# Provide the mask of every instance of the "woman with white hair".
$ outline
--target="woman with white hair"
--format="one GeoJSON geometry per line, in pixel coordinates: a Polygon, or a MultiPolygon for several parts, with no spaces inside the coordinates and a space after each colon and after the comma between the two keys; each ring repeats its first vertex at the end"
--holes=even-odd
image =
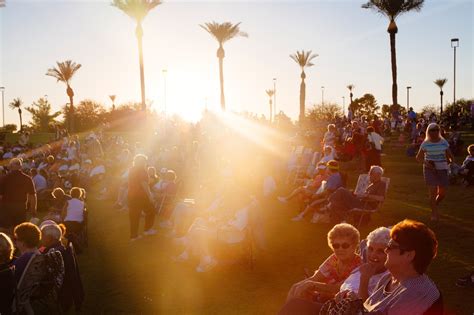
{"type": "Polygon", "coordinates": [[[13,254],[14,250],[13,242],[8,235],[4,233],[0,233],[0,299],[0,314],[11,314],[12,310],[11,309],[12,304],[16,285],[14,269],[12,265],[13,254]]]}
{"type": "Polygon", "coordinates": [[[441,136],[439,124],[433,123],[428,125],[425,139],[421,145],[415,160],[423,164],[423,172],[426,185],[429,187],[430,197],[430,206],[432,211],[431,216],[431,221],[439,221],[438,206],[445,197],[446,193],[446,188],[449,184],[448,169],[449,168],[448,163],[452,162],[454,158],[449,148],[449,143],[441,136]]]}

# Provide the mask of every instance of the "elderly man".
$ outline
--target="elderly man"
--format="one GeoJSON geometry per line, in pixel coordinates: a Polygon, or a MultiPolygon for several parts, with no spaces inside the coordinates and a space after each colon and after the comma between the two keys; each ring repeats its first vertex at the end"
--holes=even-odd
{"type": "Polygon", "coordinates": [[[344,218],[348,211],[354,208],[374,209],[377,207],[378,203],[384,201],[386,190],[386,183],[381,180],[384,170],[379,166],[373,166],[370,168],[369,175],[370,183],[366,190],[363,194],[356,195],[351,191],[345,188],[338,188],[329,198],[328,210],[332,219],[336,221],[340,221],[344,218]]]}
{"type": "Polygon", "coordinates": [[[3,177],[0,183],[0,198],[2,205],[0,212],[0,227],[10,229],[19,224],[26,221],[27,205],[32,216],[36,216],[37,204],[37,200],[35,186],[30,176],[22,172],[22,161],[17,158],[12,158],[8,167],[10,171],[7,175],[3,177]]]}

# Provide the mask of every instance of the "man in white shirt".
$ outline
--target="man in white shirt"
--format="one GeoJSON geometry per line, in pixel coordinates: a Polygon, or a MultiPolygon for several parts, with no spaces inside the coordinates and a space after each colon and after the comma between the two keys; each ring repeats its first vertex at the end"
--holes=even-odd
{"type": "Polygon", "coordinates": [[[31,176],[37,193],[39,193],[47,188],[47,182],[45,178],[40,174],[38,173],[37,169],[34,168],[30,170],[31,176]]]}

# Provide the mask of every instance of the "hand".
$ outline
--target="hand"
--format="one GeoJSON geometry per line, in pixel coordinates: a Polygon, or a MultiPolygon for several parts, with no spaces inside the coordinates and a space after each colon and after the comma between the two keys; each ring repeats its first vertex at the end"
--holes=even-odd
{"type": "Polygon", "coordinates": [[[368,279],[374,275],[375,275],[376,271],[376,267],[372,264],[368,263],[365,263],[359,267],[359,270],[362,278],[368,279]]]}
{"type": "Polygon", "coordinates": [[[312,280],[305,280],[297,284],[297,285],[294,291],[294,297],[299,298],[306,299],[310,297],[310,291],[313,290],[314,290],[314,284],[312,280]]]}

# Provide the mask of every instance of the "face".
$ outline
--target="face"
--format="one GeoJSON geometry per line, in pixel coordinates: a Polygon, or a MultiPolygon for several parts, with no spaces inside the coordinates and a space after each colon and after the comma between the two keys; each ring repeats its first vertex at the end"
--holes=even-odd
{"type": "Polygon", "coordinates": [[[370,180],[372,183],[375,182],[379,181],[381,178],[381,174],[372,170],[369,172],[369,176],[370,180]]]}
{"type": "Polygon", "coordinates": [[[439,138],[440,136],[440,131],[438,127],[428,130],[428,135],[430,139],[434,139],[435,140],[439,138]]]}
{"type": "Polygon", "coordinates": [[[385,262],[385,266],[391,273],[409,268],[410,265],[413,258],[413,251],[404,251],[403,248],[401,249],[399,244],[395,240],[391,240],[385,249],[385,253],[387,254],[387,258],[385,262]]]}
{"type": "Polygon", "coordinates": [[[339,260],[347,260],[352,258],[355,252],[356,244],[354,244],[347,238],[335,238],[331,243],[331,249],[332,247],[334,253],[339,260]]]}
{"type": "Polygon", "coordinates": [[[368,263],[369,263],[376,267],[377,272],[381,272],[386,269],[384,265],[387,258],[387,254],[385,252],[386,244],[380,243],[373,243],[369,242],[368,244],[367,251],[367,255],[368,263]]]}

